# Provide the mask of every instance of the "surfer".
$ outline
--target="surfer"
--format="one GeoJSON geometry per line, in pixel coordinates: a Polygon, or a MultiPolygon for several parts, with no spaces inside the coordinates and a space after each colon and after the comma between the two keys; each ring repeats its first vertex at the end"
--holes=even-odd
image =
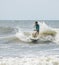
{"type": "Polygon", "coordinates": [[[37,21],[36,20],[34,27],[35,27],[35,28],[34,32],[35,31],[32,35],[34,36],[32,37],[37,37],[39,34],[39,29],[40,27],[37,21]]]}

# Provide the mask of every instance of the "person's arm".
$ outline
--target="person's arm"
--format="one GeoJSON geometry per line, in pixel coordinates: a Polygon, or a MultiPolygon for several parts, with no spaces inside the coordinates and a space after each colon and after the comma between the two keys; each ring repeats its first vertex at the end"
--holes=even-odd
{"type": "Polygon", "coordinates": [[[34,27],[34,32],[36,30],[36,26],[34,24],[33,29],[34,27]]]}

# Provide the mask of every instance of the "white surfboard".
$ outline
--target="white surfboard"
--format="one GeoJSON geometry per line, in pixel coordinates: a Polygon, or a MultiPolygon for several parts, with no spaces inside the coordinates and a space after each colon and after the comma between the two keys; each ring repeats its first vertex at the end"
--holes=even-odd
{"type": "Polygon", "coordinates": [[[30,38],[31,41],[38,41],[39,37],[39,35],[38,33],[37,35],[35,30],[31,35],[30,38]]]}
{"type": "Polygon", "coordinates": [[[35,42],[39,40],[39,39],[38,35],[37,37],[32,37],[31,35],[30,40],[34,42],[35,42]]]}

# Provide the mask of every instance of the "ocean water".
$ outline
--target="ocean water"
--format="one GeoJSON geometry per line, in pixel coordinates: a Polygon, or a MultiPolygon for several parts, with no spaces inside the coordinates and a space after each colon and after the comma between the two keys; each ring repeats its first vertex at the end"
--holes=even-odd
{"type": "Polygon", "coordinates": [[[59,20],[43,20],[45,21],[41,20],[38,20],[40,27],[40,31],[41,33],[47,30],[52,30],[56,32],[56,35],[54,37],[50,36],[44,37],[43,38],[39,37],[39,40],[36,42],[32,42],[32,39],[31,41],[30,37],[34,29],[33,27],[35,20],[0,20],[0,65],[59,65],[59,20]]]}

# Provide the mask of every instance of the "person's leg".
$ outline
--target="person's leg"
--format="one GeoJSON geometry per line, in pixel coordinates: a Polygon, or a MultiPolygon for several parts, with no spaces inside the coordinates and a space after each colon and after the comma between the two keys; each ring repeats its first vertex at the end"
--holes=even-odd
{"type": "Polygon", "coordinates": [[[36,34],[38,37],[39,33],[39,30],[37,30],[36,34]]]}
{"type": "Polygon", "coordinates": [[[33,37],[37,37],[39,35],[39,31],[34,31],[32,34],[33,37]]]}
{"type": "Polygon", "coordinates": [[[35,33],[35,37],[36,37],[40,34],[39,33],[37,30],[35,33]]]}
{"type": "Polygon", "coordinates": [[[33,37],[36,37],[36,32],[35,30],[32,34],[33,37]]]}

